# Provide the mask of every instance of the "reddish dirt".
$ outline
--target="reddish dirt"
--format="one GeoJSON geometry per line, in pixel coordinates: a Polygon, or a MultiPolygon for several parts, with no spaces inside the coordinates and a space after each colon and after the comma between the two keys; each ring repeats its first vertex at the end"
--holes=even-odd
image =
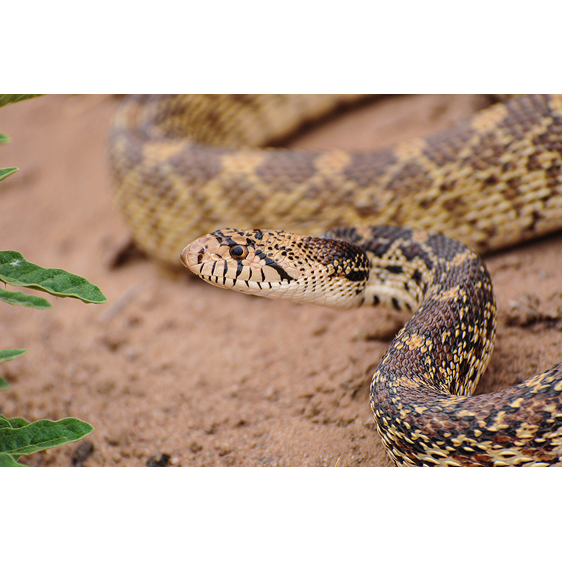
{"type": "MultiPolygon", "coordinates": [[[[129,237],[125,225],[111,206],[106,151],[107,127],[120,99],[108,96],[48,96],[0,109],[0,131],[13,137],[11,144],[0,146],[1,166],[18,166],[21,171],[0,184],[0,216],[1,249],[17,249],[30,261],[48,267],[59,267],[83,276],[100,287],[109,299],[105,305],[87,305],[75,300],[50,298],[54,308],[46,312],[0,304],[1,348],[28,348],[25,356],[0,365],[0,376],[11,382],[11,388],[0,393],[0,413],[9,417],[23,417],[30,420],[76,416],[92,424],[96,431],[86,438],[93,444],[93,453],[81,462],[86,466],[145,466],[150,460],[166,454],[171,466],[390,466],[373,424],[367,396],[371,374],[405,317],[396,313],[368,309],[344,312],[249,297],[213,288],[190,277],[186,271],[167,269],[148,259],[136,259],[115,270],[108,265],[129,237]]],[[[557,235],[487,257],[498,299],[499,323],[495,354],[478,388],[479,393],[505,388],[561,361],[562,237],[557,235]]],[[[373,148],[444,128],[486,104],[485,96],[399,96],[382,98],[324,124],[293,141],[292,146],[311,147],[373,148]]],[[[38,466],[68,466],[76,463],[78,442],[23,458],[23,462],[38,466]]]]}

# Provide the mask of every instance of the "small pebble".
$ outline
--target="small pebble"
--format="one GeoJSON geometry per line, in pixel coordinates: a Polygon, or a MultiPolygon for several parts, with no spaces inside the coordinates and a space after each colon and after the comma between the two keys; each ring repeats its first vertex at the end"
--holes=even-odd
{"type": "Polygon", "coordinates": [[[158,454],[150,457],[147,461],[146,466],[149,467],[165,467],[169,466],[169,462],[171,457],[167,454],[158,454]]]}

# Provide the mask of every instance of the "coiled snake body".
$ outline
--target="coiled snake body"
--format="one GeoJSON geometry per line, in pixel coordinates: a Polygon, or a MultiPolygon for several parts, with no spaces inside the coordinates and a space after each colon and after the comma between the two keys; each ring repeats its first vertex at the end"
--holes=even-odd
{"type": "MultiPolygon", "coordinates": [[[[495,329],[495,305],[489,273],[474,252],[448,235],[480,251],[502,247],[562,227],[562,104],[558,96],[530,96],[495,105],[446,133],[400,145],[375,154],[265,150],[243,147],[285,134],[306,116],[318,98],[217,97],[203,98],[131,98],[117,116],[110,138],[116,204],[122,209],[140,246],[160,259],[173,260],[188,240],[222,225],[294,228],[313,234],[341,225],[359,225],[332,230],[319,238],[262,230],[222,229],[196,240],[182,251],[182,262],[208,282],[246,292],[346,308],[366,304],[408,309],[415,313],[395,338],[372,378],[371,403],[377,428],[391,458],[398,464],[491,465],[562,464],[562,367],[556,367],[517,386],[489,395],[471,396],[492,352],[495,329]],[[289,112],[289,128],[277,127],[289,112]],[[408,227],[367,226],[386,222],[408,227]],[[182,128],[188,131],[188,139],[179,136],[182,128]]],[[[334,106],[339,100],[319,97],[324,106],[317,114],[334,106]]]]}

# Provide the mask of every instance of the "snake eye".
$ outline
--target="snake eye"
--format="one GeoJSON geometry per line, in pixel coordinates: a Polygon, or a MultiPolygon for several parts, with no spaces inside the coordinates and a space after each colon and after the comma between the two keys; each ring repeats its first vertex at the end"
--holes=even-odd
{"type": "Polygon", "coordinates": [[[238,260],[243,259],[248,255],[248,250],[245,246],[239,245],[235,245],[230,248],[230,253],[231,257],[238,260]]]}

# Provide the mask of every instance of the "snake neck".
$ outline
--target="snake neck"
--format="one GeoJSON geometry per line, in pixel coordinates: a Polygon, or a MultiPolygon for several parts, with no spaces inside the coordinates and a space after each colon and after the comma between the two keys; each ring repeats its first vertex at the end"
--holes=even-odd
{"type": "Polygon", "coordinates": [[[398,377],[403,376],[419,385],[423,385],[448,394],[472,394],[492,352],[496,325],[496,309],[491,280],[485,265],[473,251],[458,242],[437,234],[389,226],[337,229],[327,234],[348,241],[364,250],[370,259],[371,269],[364,293],[364,305],[383,306],[414,313],[392,343],[380,366],[385,368],[384,382],[392,387],[398,377]]]}
{"type": "Polygon", "coordinates": [[[425,233],[412,231],[397,227],[379,226],[381,227],[370,227],[336,228],[322,235],[322,238],[343,240],[364,251],[369,261],[369,275],[364,284],[362,298],[358,305],[390,308],[395,310],[413,313],[419,308],[429,287],[433,284],[435,273],[439,266],[435,256],[428,252],[425,244],[427,237],[425,233]]]}

